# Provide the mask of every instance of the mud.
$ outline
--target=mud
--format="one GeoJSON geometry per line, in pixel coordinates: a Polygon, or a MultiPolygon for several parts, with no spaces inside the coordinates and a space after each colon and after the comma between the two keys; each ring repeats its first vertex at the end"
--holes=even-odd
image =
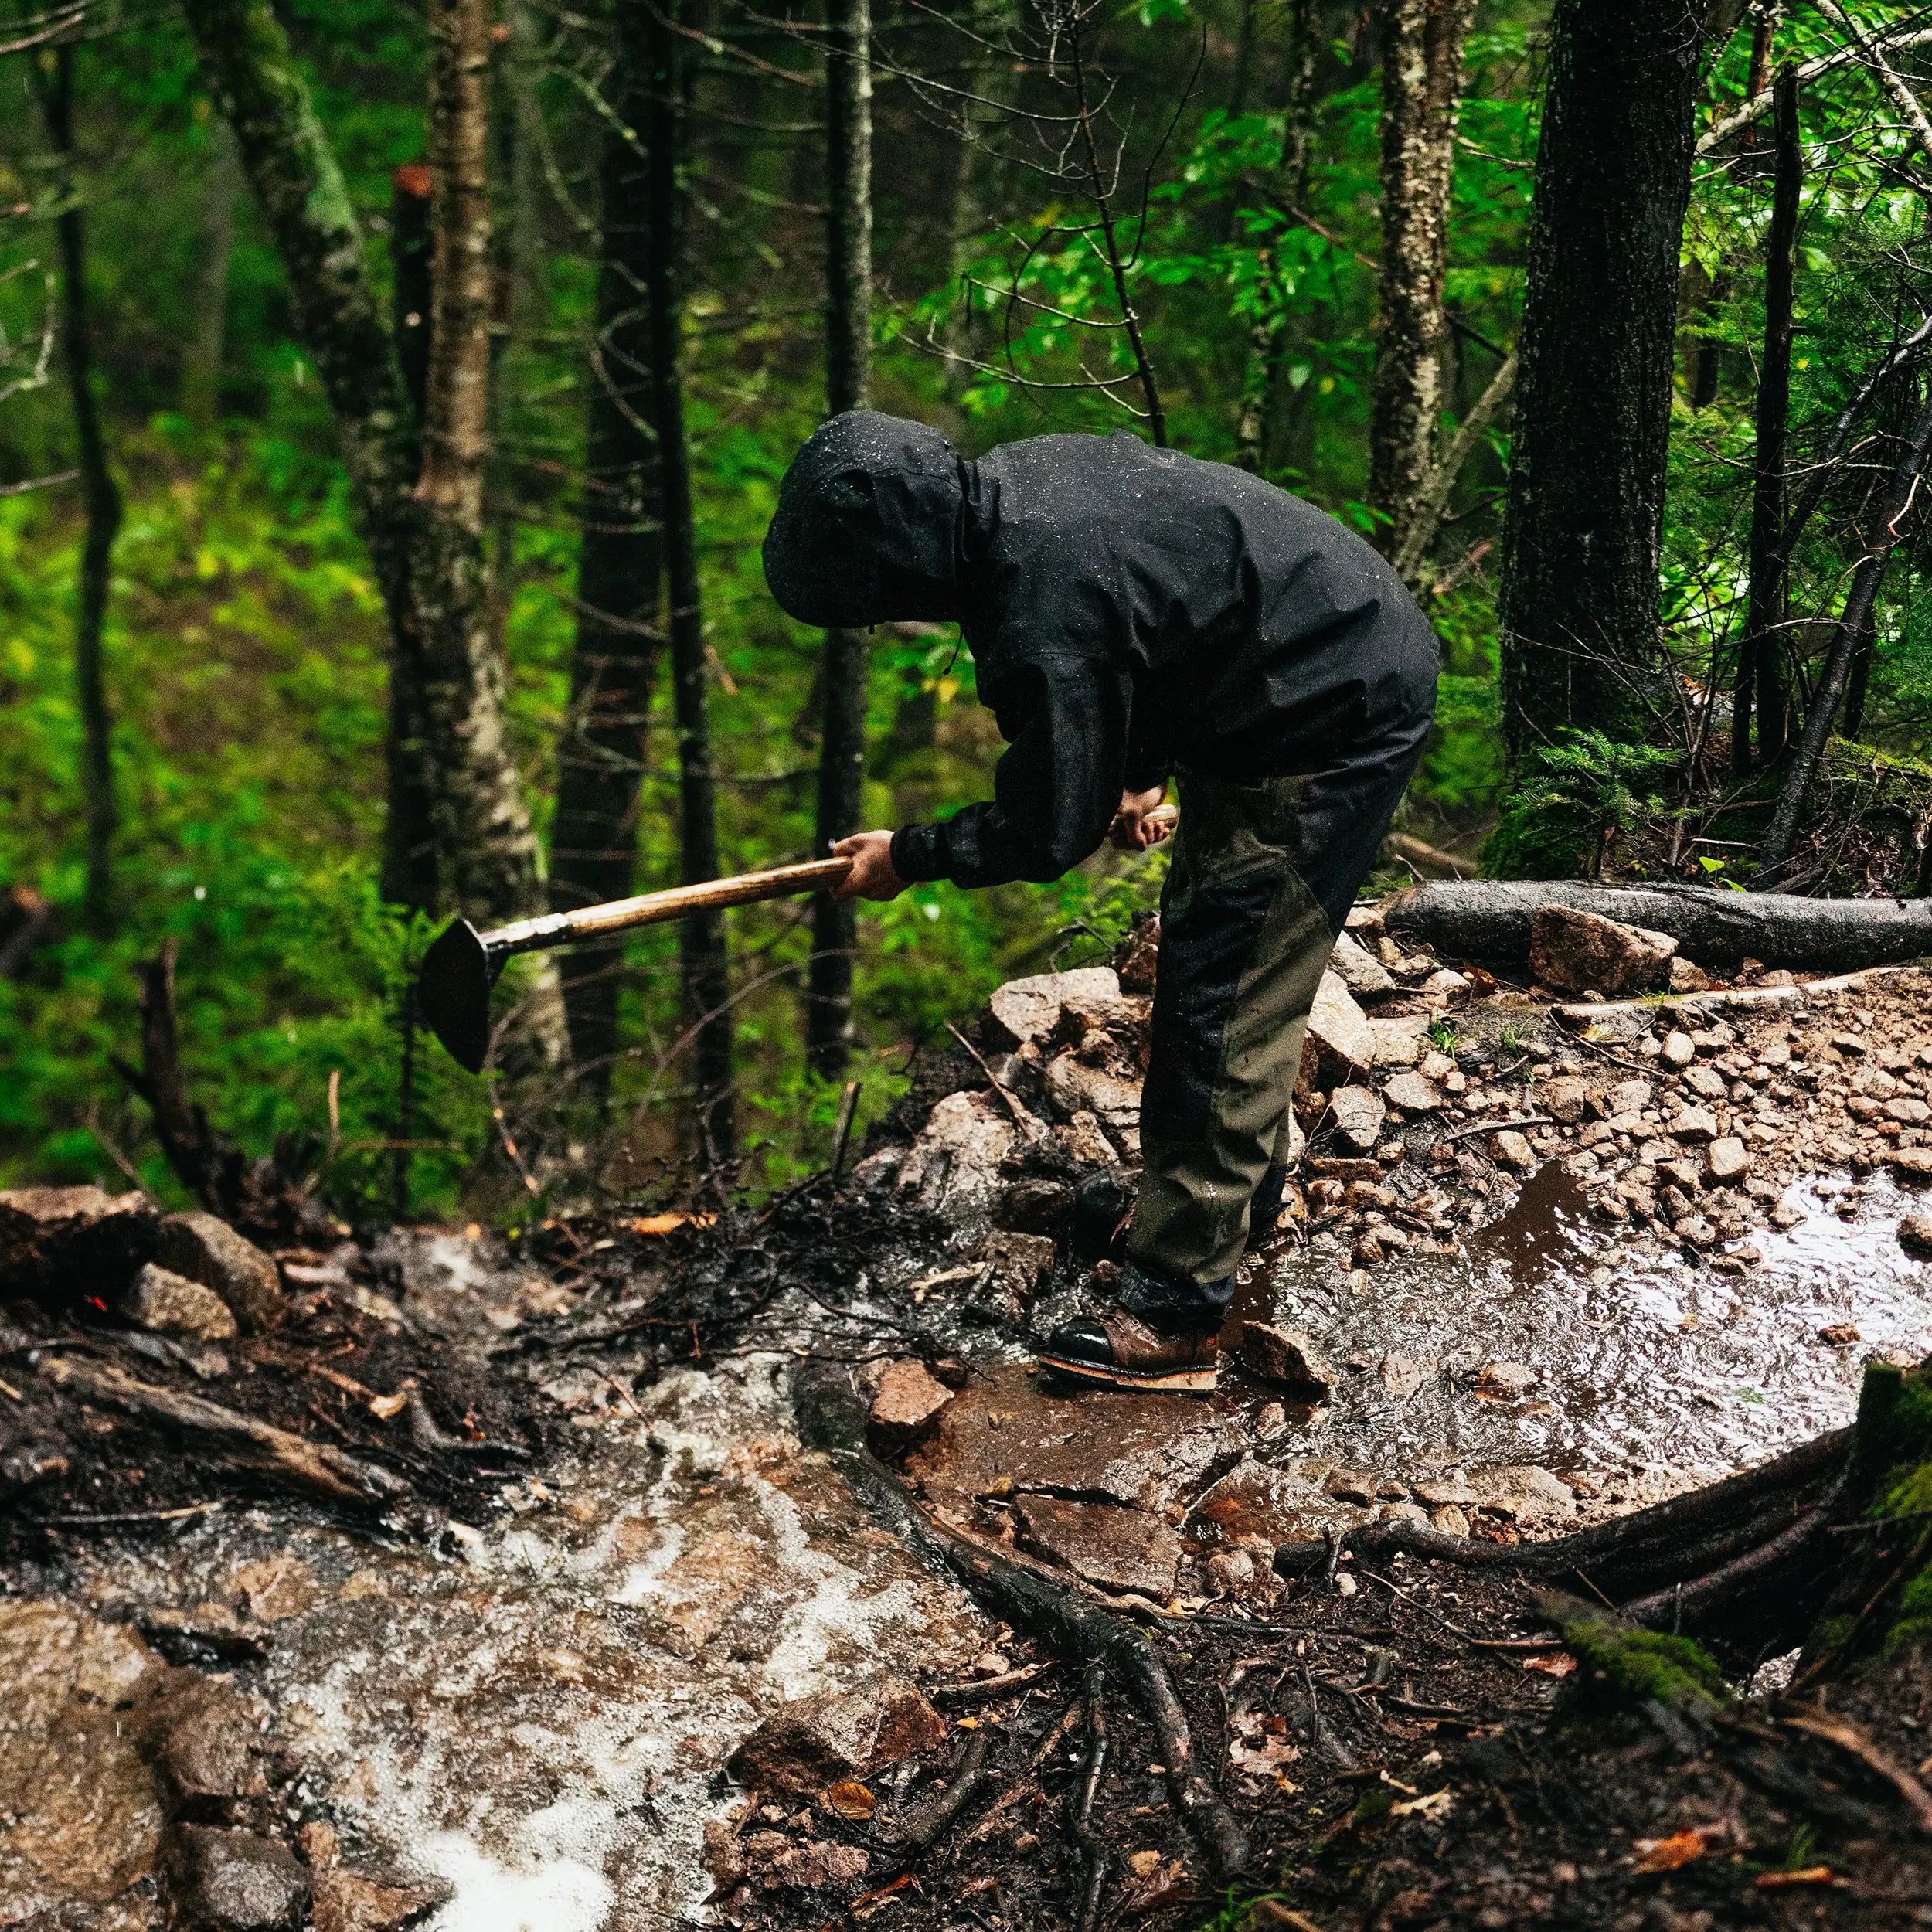
{"type": "MultiPolygon", "coordinates": [[[[1355,1816],[1363,1779],[1420,1798],[1453,1786],[1465,1820],[1536,1772],[1469,1760],[1464,1741],[1541,1723],[1559,1679],[1443,1633],[1519,1636],[1536,1619],[1505,1583],[1426,1587],[1343,1570],[1339,1594],[1274,1578],[1272,1547],[1393,1512],[1500,1539],[1551,1534],[1740,1468],[1849,1419],[1866,1359],[1932,1352],[1932,1269],[1896,1238],[1916,1197],[1856,1138],[1833,1161],[1757,1142],[1767,1174],[1733,1230],[1704,1242],[1666,1221],[1606,1223],[1604,1181],[1553,1131],[1526,1181],[1482,1154],[1436,1159],[1443,1122],[1417,1124],[1374,1165],[1419,1230],[1372,1207],[1304,1210],[1247,1270],[1234,1317],[1297,1330],[1328,1368],[1328,1399],[1312,1403],[1232,1366],[1208,1402],[1070,1395],[1041,1385],[1025,1342],[1087,1295],[1089,1184],[1126,1145],[1116,1104],[1056,1118],[1043,1080],[1036,1134],[970,1069],[850,1182],[668,1241],[622,1226],[542,1228],[513,1255],[448,1230],[400,1238],[386,1249],[284,1262],[311,1302],[304,1327],[238,1350],[230,1399],[330,1427],[420,1475],[441,1521],[333,1522],[185,1463],[151,1432],[68,1417],[92,1460],[12,1519],[0,1585],[44,1621],[77,1613],[257,1698],[277,1772],[275,1828],[304,1846],[325,1826],[354,1867],[444,1899],[423,1921],[446,1932],[578,1932],[667,1923],[822,1926],[851,1900],[906,1927],[1073,1924],[1085,1875],[1061,1816],[1087,1747],[1068,1675],[880,1533],[793,1429],[787,1369],[807,1352],[852,1367],[917,1356],[958,1391],[903,1466],[934,1512],[1152,1623],[1223,1784],[1262,1844],[1267,1869],[1304,1870],[1323,1927],[1366,1922],[1346,1866],[1386,1866],[1447,1923],[1613,1923],[1631,1902],[1624,1842],[1598,1854],[1559,1818],[1545,1859],[1617,1876],[1600,1912],[1549,1873],[1513,1893],[1465,1873],[1458,1905],[1430,1874],[1449,1808],[1355,1816]],[[725,1772],[734,1747],[781,1702],[898,1670],[929,1689],[1039,1666],[1003,1697],[953,1702],[949,1742],[853,1796],[770,1802],[725,1772]],[[997,1802],[912,1869],[889,1829],[955,1770],[970,1724],[990,1732],[997,1802]],[[492,1465],[406,1446],[364,1396],[423,1379],[441,1427],[517,1445],[526,1458],[492,1465]]],[[[162,1818],[145,1760],[111,1747],[117,1706],[62,1692],[1,1761],[0,1923],[135,1928],[169,1922],[162,1818]],[[66,1781],[29,1775],[29,1763],[81,1766],[66,1781]]],[[[1135,1716],[1122,1704],[1097,1820],[1111,1857],[1108,1917],[1196,1923],[1214,1900],[1135,1716]]],[[[1917,1036],[1917,982],[1866,1000],[1864,1032],[1917,1036]]],[[[16,1410],[43,1402],[27,1347],[0,1365],[16,1410]]],[[[1634,1733],[1616,1804],[1641,1807],[1651,1740],[1634,1733]]],[[[1644,1167],[1645,1132],[1626,1124],[1624,1168],[1644,1167]]]]}

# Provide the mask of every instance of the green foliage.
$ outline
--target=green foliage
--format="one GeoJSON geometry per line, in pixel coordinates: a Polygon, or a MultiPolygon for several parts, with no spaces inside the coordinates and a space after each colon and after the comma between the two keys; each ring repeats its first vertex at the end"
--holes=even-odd
{"type": "Polygon", "coordinates": [[[1497,828],[1484,848],[1483,867],[1488,876],[1536,878],[1574,877],[1580,871],[1599,877],[1614,840],[1665,812],[1663,798],[1635,790],[1637,783],[1681,761],[1676,750],[1614,741],[1599,730],[1568,728],[1560,743],[1543,748],[1526,760],[1524,779],[1504,801],[1497,828]]]}

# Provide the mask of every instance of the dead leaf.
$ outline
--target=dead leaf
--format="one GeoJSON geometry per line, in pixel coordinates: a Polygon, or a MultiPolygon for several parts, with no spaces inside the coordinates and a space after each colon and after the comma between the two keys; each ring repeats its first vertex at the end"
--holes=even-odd
{"type": "Polygon", "coordinates": [[[1136,1879],[1143,1878],[1158,1867],[1162,1862],[1162,1852],[1155,1849],[1142,1849],[1128,1854],[1126,1862],[1129,1871],[1136,1879]]]}
{"type": "Polygon", "coordinates": [[[1757,1889],[1772,1889],[1815,1886],[1842,1886],[1849,1882],[1836,1878],[1828,1866],[1821,1865],[1792,1871],[1773,1871],[1760,1874],[1753,1883],[1757,1889]]]}
{"type": "Polygon", "coordinates": [[[368,1403],[371,1412],[381,1420],[392,1420],[407,1406],[406,1394],[400,1393],[385,1396],[372,1396],[368,1403]]]}
{"type": "Polygon", "coordinates": [[[628,1224],[630,1231],[638,1235],[649,1236],[668,1235],[687,1225],[702,1229],[714,1225],[716,1214],[668,1212],[634,1219],[628,1224]]]}
{"type": "Polygon", "coordinates": [[[830,1808],[842,1817],[853,1820],[865,1820],[872,1816],[877,1805],[875,1796],[865,1785],[855,1781],[842,1781],[830,1786],[825,1796],[830,1808]]]}
{"type": "Polygon", "coordinates": [[[1571,1674],[1577,1668],[1577,1661],[1573,1655],[1566,1651],[1534,1655],[1524,1658],[1522,1668],[1560,1679],[1571,1674]]]}
{"type": "Polygon", "coordinates": [[[1709,1848],[1705,1833],[1694,1827],[1660,1839],[1638,1839],[1634,1847],[1638,1855],[1633,1869],[1640,1873],[1659,1873],[1675,1870],[1706,1855],[1709,1848]]]}
{"type": "Polygon", "coordinates": [[[1455,1796],[1451,1788],[1446,1787],[1436,1792],[1411,1799],[1396,1801],[1390,1808],[1390,1817],[1417,1815],[1434,1820],[1445,1816],[1453,1806],[1455,1796]]]}

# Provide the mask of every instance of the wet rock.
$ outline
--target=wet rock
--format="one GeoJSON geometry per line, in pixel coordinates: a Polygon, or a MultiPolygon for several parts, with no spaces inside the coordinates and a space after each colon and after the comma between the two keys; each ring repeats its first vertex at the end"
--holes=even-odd
{"type": "Polygon", "coordinates": [[[774,1858],[770,1870],[778,1885],[796,1889],[817,1889],[835,1883],[843,1883],[862,1877],[869,1868],[869,1855],[861,1848],[835,1841],[810,1840],[801,1845],[791,1845],[774,1858]]]}
{"type": "Polygon", "coordinates": [[[1430,1370],[1423,1365],[1403,1355],[1392,1353],[1383,1355],[1379,1369],[1380,1378],[1392,1400],[1405,1403],[1414,1396],[1429,1379],[1430,1370]]]}
{"type": "Polygon", "coordinates": [[[1828,1324],[1818,1331],[1817,1339],[1828,1346],[1845,1347],[1857,1344],[1862,1338],[1861,1332],[1854,1324],[1849,1322],[1828,1324]]]}
{"type": "Polygon", "coordinates": [[[1331,1088],[1366,1074],[1374,1065],[1376,1046],[1376,1032],[1337,974],[1324,971],[1311,1011],[1298,1084],[1305,1090],[1331,1088]]]}
{"type": "Polygon", "coordinates": [[[1423,1057],[1427,1044],[1427,1034],[1420,1019],[1375,1019],[1369,1022],[1374,1042],[1375,1064],[1378,1066],[1405,1066],[1414,1065],[1423,1057]]]}
{"type": "Polygon", "coordinates": [[[1141,1083],[1138,1078],[1118,1074],[1090,1064],[1071,1053],[1060,1054],[1046,1065],[1045,1077],[1047,1090],[1055,1104],[1070,1117],[1077,1112],[1091,1113],[1131,1150],[1138,1150],[1141,1083]]]}
{"type": "Polygon", "coordinates": [[[1079,1502],[1029,1493],[1015,1498],[1015,1511],[1026,1548],[1066,1568],[1102,1589],[1117,1593],[1137,1593],[1163,1602],[1173,1593],[1181,1553],[1179,1539],[1163,1519],[1148,1512],[1114,1504],[1079,1502]]]}
{"type": "Polygon", "coordinates": [[[869,1410],[868,1435],[876,1451],[887,1457],[895,1457],[930,1435],[944,1409],[953,1398],[953,1392],[937,1380],[920,1360],[902,1360],[886,1363],[879,1375],[869,1410]]]}
{"type": "Polygon", "coordinates": [[[1529,1141],[1521,1132],[1505,1129],[1494,1134],[1491,1142],[1493,1155],[1498,1163],[1525,1172],[1536,1165],[1536,1156],[1529,1141]]]}
{"type": "Polygon", "coordinates": [[[988,1235],[978,1251],[985,1270],[971,1298],[1006,1320],[1020,1320],[1042,1288],[1056,1261],[1055,1243],[1045,1236],[998,1230],[988,1235]]]}
{"type": "Polygon", "coordinates": [[[1117,1158],[1115,1148],[1102,1129],[1097,1116],[1089,1110],[1076,1110],[1070,1122],[1053,1130],[1055,1138],[1077,1165],[1111,1167],[1117,1158]]]}
{"type": "Polygon", "coordinates": [[[140,1709],[163,1679],[165,1667],[130,1629],[101,1622],[49,1600],[11,1599],[0,1605],[0,1923],[97,1923],[66,1917],[66,1907],[107,1906],[151,1872],[160,1844],[164,1811],[153,1774],[137,1750],[140,1709]]]}
{"type": "Polygon", "coordinates": [[[1158,911],[1136,914],[1130,933],[1117,954],[1119,982],[1123,992],[1144,995],[1153,994],[1156,984],[1161,923],[1158,911]]]}
{"type": "Polygon", "coordinates": [[[1719,1184],[1733,1184],[1741,1180],[1750,1169],[1752,1157],[1743,1139],[1735,1137],[1722,1137],[1713,1141],[1706,1150],[1710,1179],[1719,1184]]]}
{"type": "Polygon", "coordinates": [[[1413,1484],[1411,1492],[1417,1501],[1431,1509],[1475,1505],[1478,1499],[1478,1493],[1459,1471],[1413,1484]]]}
{"type": "Polygon", "coordinates": [[[1075,1189],[1064,1182],[1036,1178],[1026,1178],[1014,1182],[1004,1191],[995,1209],[995,1221],[1001,1229],[1034,1234],[1049,1234],[1070,1219],[1075,1208],[1075,1189]]]}
{"type": "Polygon", "coordinates": [[[1679,954],[1673,954],[1668,963],[1668,989],[1674,994],[1685,995],[1701,992],[1708,989],[1710,984],[1709,975],[1702,968],[1679,954]]]}
{"type": "Polygon", "coordinates": [[[1619,1081],[1608,1089],[1601,1103],[1605,1117],[1613,1120],[1640,1115],[1652,1104],[1655,1091],[1654,1083],[1648,1079],[1639,1077],[1619,1081]]]}
{"type": "Polygon", "coordinates": [[[763,1791],[807,1794],[938,1747],[945,1737],[945,1722],[910,1682],[896,1674],[886,1673],[850,1689],[821,1692],[787,1703],[760,1723],[733,1751],[726,1764],[733,1778],[763,1791]]]}
{"type": "Polygon", "coordinates": [[[1340,1087],[1331,1094],[1330,1111],[1337,1131],[1345,1144],[1364,1156],[1371,1154],[1379,1145],[1387,1111],[1381,1097],[1366,1087],[1340,1087]]]}
{"type": "Polygon", "coordinates": [[[1538,1465],[1502,1465],[1471,1472],[1471,1486],[1478,1492],[1477,1511],[1523,1525],[1573,1516],[1577,1508],[1574,1493],[1551,1471],[1538,1465]]]}
{"type": "Polygon", "coordinates": [[[1359,998],[1376,998],[1396,991],[1396,981],[1386,968],[1345,930],[1337,940],[1328,964],[1352,993],[1359,998]]]}
{"type": "Polygon", "coordinates": [[[314,1932],[401,1932],[453,1896],[453,1889],[445,1883],[428,1885],[401,1884],[372,1878],[338,1867],[313,1872],[312,1920],[314,1932]]]}
{"type": "Polygon", "coordinates": [[[1446,1534],[1467,1537],[1470,1533],[1470,1527],[1468,1518],[1462,1508],[1455,1503],[1438,1506],[1430,1512],[1428,1519],[1430,1527],[1446,1534]]]}
{"type": "Polygon", "coordinates": [[[1526,1365],[1505,1360],[1495,1360],[1485,1364],[1479,1372],[1478,1386],[1483,1389],[1512,1396],[1520,1396],[1534,1386],[1539,1379],[1536,1371],[1526,1365]]]}
{"type": "Polygon", "coordinates": [[[1311,1339],[1304,1333],[1255,1321],[1245,1321],[1242,1326],[1238,1359],[1244,1369],[1264,1380],[1281,1384],[1303,1394],[1303,1399],[1320,1403],[1329,1400],[1337,1380],[1334,1372],[1317,1352],[1311,1339]]]}
{"type": "MultiPolygon", "coordinates": [[[[1386,1101],[1406,1114],[1433,1113],[1442,1107],[1444,1097],[1434,1083],[1417,1073],[1400,1073],[1387,1080],[1383,1090],[1386,1101]]],[[[1580,1110],[1580,1092],[1577,1100],[1580,1110]]]]}
{"type": "Polygon", "coordinates": [[[1538,1108],[1562,1124],[1573,1125],[1583,1121],[1588,1091],[1586,1082],[1579,1077],[1564,1075],[1540,1083],[1534,1091],[1538,1108]]]}
{"type": "Polygon", "coordinates": [[[155,1251],[160,1218],[144,1196],[134,1192],[112,1197],[97,1186],[0,1190],[0,1293],[88,1294],[112,1299],[155,1251]]]}
{"type": "Polygon", "coordinates": [[[228,1306],[213,1290],[151,1261],[144,1265],[132,1281],[121,1305],[127,1319],[147,1332],[211,1342],[233,1338],[238,1332],[238,1323],[228,1306]]]}
{"type": "Polygon", "coordinates": [[[900,1188],[916,1196],[921,1205],[957,1220],[975,1220],[988,1216],[1005,1184],[999,1168],[1018,1135],[1012,1119],[995,1094],[973,1090],[949,1094],[935,1104],[917,1140],[900,1163],[897,1178],[900,1188]]]}
{"type": "Polygon", "coordinates": [[[1205,1404],[1178,1402],[1171,1396],[1121,1393],[1099,1400],[1043,1386],[1022,1367],[1016,1366],[974,1379],[942,1414],[933,1437],[908,1455],[906,1468],[936,1505],[964,1515],[980,1496],[1022,1488],[1114,1500],[1165,1515],[1178,1510],[1239,1458],[1246,1432],[1240,1423],[1205,1404]]]}
{"type": "Polygon", "coordinates": [[[1571,993],[1595,991],[1614,996],[1642,992],[1665,984],[1677,942],[1668,935],[1553,904],[1539,910],[1531,930],[1530,964],[1536,978],[1544,985],[1571,993]]]}
{"type": "Polygon", "coordinates": [[[1067,1002],[1119,1002],[1122,991],[1121,978],[1112,968],[1100,967],[1029,977],[1009,982],[995,991],[988,1002],[993,1016],[1014,1047],[1047,1039],[1059,1028],[1067,1002]]]}
{"type": "Polygon", "coordinates": [[[1376,1499],[1376,1481],[1373,1472],[1344,1467],[1334,1469],[1326,1478],[1324,1487],[1328,1494],[1342,1501],[1361,1505],[1372,1504],[1376,1499]]]}
{"type": "Polygon", "coordinates": [[[1668,1123],[1668,1131],[1677,1141],[1687,1144],[1709,1143],[1718,1138],[1718,1124],[1713,1115],[1706,1109],[1686,1107],[1668,1123]]]}
{"type": "Polygon", "coordinates": [[[1914,1254],[1932,1259],[1932,1215],[1920,1213],[1906,1217],[1899,1224],[1898,1239],[1902,1247],[1914,1254]]]}
{"type": "Polygon", "coordinates": [[[1910,1185],[1923,1185],[1932,1183],[1932,1148],[1915,1148],[1889,1149],[1884,1156],[1885,1164],[1889,1171],[1904,1184],[1910,1185]]]}
{"type": "Polygon", "coordinates": [[[1218,1552],[1209,1557],[1203,1568],[1210,1594],[1217,1597],[1238,1597],[1246,1594],[1253,1587],[1257,1573],[1253,1558],[1245,1549],[1218,1552]]]}
{"type": "Polygon", "coordinates": [[[265,1334],[281,1323],[286,1312],[279,1277],[273,1260],[216,1216],[201,1211],[169,1216],[162,1223],[156,1257],[164,1267],[213,1291],[229,1308],[244,1334],[265,1334]]]}
{"type": "Polygon", "coordinates": [[[1907,1125],[1922,1125],[1932,1120],[1932,1108],[1923,1100],[1911,1095],[1900,1095],[1886,1101],[1883,1110],[1886,1117],[1907,1125]]]}
{"type": "Polygon", "coordinates": [[[256,1748],[258,1730],[255,1713],[230,1684],[194,1674],[171,1692],[156,1709],[155,1763],[169,1786],[177,1803],[205,1815],[207,1808],[260,1797],[267,1788],[256,1748]]]}
{"type": "Polygon", "coordinates": [[[181,1870],[176,1902],[190,1923],[209,1928],[209,1932],[277,1932],[299,1925],[309,1896],[308,1872],[284,1845],[252,1833],[191,1825],[181,1828],[177,1849],[181,1870]]]}
{"type": "Polygon", "coordinates": [[[253,1617],[261,1624],[282,1621],[302,1614],[317,1601],[319,1594],[314,1572],[308,1563],[286,1552],[236,1570],[233,1580],[235,1591],[244,1600],[253,1617]]]}

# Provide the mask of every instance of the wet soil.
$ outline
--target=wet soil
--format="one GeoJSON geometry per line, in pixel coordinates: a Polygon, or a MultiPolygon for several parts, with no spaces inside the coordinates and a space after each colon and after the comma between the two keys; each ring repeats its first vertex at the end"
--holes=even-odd
{"type": "MultiPolygon", "coordinates": [[[[513,1252],[447,1230],[288,1264],[298,1316],[209,1382],[100,1333],[134,1372],[350,1447],[409,1477],[422,1506],[387,1522],[330,1516],[201,1464],[158,1430],[57,1403],[37,1378],[25,1311],[0,1368],[9,1436],[60,1434],[74,1474],[0,1518],[0,1591],[83,1611],[250,1693],[286,1771],[280,1829],[328,1825],[351,1858],[447,1891],[427,1921],[446,1932],[577,1932],[636,1925],[1075,1927],[1100,1846],[1100,1923],[1194,1926],[1222,1906],[1133,1704],[1111,1689],[1091,1842],[1072,1821],[1092,1753],[1078,1677],[879,1531],[793,1425],[788,1369],[807,1353],[852,1369],[917,1356],[956,1392],[903,1469],[936,1515],[1056,1572],[1153,1632],[1189,1709],[1198,1747],[1257,1843],[1257,1883],[1288,1901],[1230,1922],[1349,1927],[1913,1923],[1925,1891],[1910,1836],[1834,1830],[1739,1783],[1696,1737],[1643,1713],[1570,1710],[1575,1673],[1519,1584],[1403,1561],[1287,1584],[1267,1570],[1272,1546],[1396,1512],[1503,1540],[1553,1534],[1739,1468],[1849,1419],[1866,1356],[1932,1351],[1932,1277],[1896,1234],[1915,1197],[1849,1127],[1760,1151],[1767,1186],[1734,1232],[1701,1240],[1660,1215],[1611,1223],[1570,1141],[1556,1134],[1526,1182],[1485,1155],[1434,1161],[1444,1124],[1421,1122],[1377,1173],[1426,1233],[1359,1264],[1373,1205],[1306,1210],[1248,1270],[1236,1316],[1298,1329],[1326,1366],[1319,1403],[1233,1369],[1209,1402],[1070,1395],[1039,1383],[1025,1342],[1087,1294],[1077,1235],[1020,1291],[1012,1243],[986,1258],[1015,1133],[984,1083],[952,1087],[968,1134],[904,1187],[892,1161],[715,1226],[651,1234],[622,1220],[541,1227],[513,1252]],[[736,1784],[725,1761],[761,1719],[791,1699],[866,1682],[887,1666],[912,1675],[951,1720],[944,1745],[845,1787],[784,1797],[736,1784]],[[917,1857],[896,1849],[902,1825],[941,1791],[978,1736],[991,1774],[954,1825],[917,1857]],[[439,1432],[502,1454],[425,1446],[378,1404],[414,1378],[439,1432]],[[1638,1844],[1709,1826],[1684,1865],[1647,1872],[1638,1844]],[[1003,1696],[976,1685],[1037,1665],[1003,1696]]],[[[154,1833],[22,1801],[0,1820],[0,1859],[30,1840],[49,1885],[83,1836],[135,1846],[111,1896],[44,1892],[22,1923],[131,1928],[168,1921],[154,1833]]],[[[1932,1709],[1917,1664],[1891,1693],[1844,1696],[1895,1757],[1918,1764],[1932,1709]]],[[[1917,1037],[1924,995],[1916,982],[1865,996],[1864,1035],[1917,1037]]],[[[1651,1162],[1634,1121],[1616,1181],[1651,1162]]]]}

